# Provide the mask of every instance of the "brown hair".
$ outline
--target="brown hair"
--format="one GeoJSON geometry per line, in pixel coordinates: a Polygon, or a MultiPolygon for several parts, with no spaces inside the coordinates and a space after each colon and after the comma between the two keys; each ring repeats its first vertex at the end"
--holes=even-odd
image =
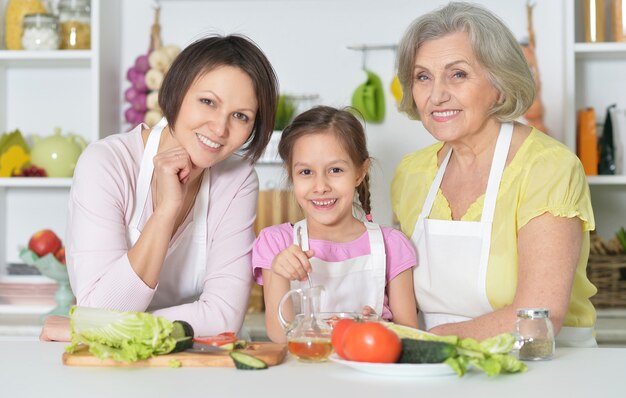
{"type": "Polygon", "coordinates": [[[159,92],[159,105],[163,113],[174,130],[183,99],[192,84],[197,79],[210,71],[222,66],[231,66],[239,68],[251,78],[256,93],[258,108],[255,118],[255,122],[251,133],[243,148],[244,157],[254,162],[261,156],[271,137],[273,129],[279,91],[277,77],[269,61],[260,49],[249,39],[243,36],[231,35],[227,36],[213,36],[201,39],[186,47],[175,59],[165,76],[159,92]]]}
{"type": "Polygon", "coordinates": [[[473,51],[478,61],[485,69],[493,86],[498,90],[501,99],[491,110],[491,114],[501,121],[512,121],[523,115],[533,102],[535,95],[535,83],[530,69],[519,44],[510,30],[495,14],[481,6],[463,2],[452,2],[444,7],[418,17],[409,27],[402,38],[398,48],[398,75],[404,94],[398,109],[406,113],[409,117],[420,120],[420,116],[411,94],[414,80],[413,73],[415,58],[420,47],[425,41],[438,39],[452,33],[468,32],[473,51]]]}
{"type": "MultiPolygon", "coordinates": [[[[333,134],[341,144],[343,149],[347,152],[353,163],[359,168],[370,158],[367,146],[365,132],[363,126],[355,116],[347,110],[342,110],[327,106],[318,106],[299,114],[283,132],[278,147],[278,152],[288,173],[289,180],[292,181],[293,177],[292,173],[293,149],[296,141],[305,135],[329,133],[333,134]]],[[[366,172],[364,178],[356,189],[362,209],[367,216],[371,213],[369,182],[369,173],[366,172]]]]}

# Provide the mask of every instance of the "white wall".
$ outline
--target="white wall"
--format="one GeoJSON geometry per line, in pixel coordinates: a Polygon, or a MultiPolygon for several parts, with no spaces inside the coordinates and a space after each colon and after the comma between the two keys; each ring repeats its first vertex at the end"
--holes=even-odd
{"type": "MultiPolygon", "coordinates": [[[[366,78],[361,69],[361,52],[347,50],[348,45],[363,44],[397,44],[405,29],[414,18],[448,2],[441,0],[418,1],[400,0],[259,0],[237,1],[163,0],[161,11],[162,38],[164,43],[183,46],[209,33],[240,33],[249,36],[264,50],[276,69],[283,92],[293,94],[319,94],[319,103],[341,107],[349,105],[353,90],[366,78]]],[[[430,144],[433,140],[419,122],[411,121],[396,111],[391,94],[386,90],[387,114],[383,125],[367,124],[370,153],[376,160],[372,173],[373,216],[377,222],[391,224],[392,215],[389,203],[389,190],[395,167],[403,155],[430,144]]],[[[534,18],[538,60],[542,82],[542,97],[546,109],[545,122],[554,137],[561,139],[563,135],[564,55],[563,0],[538,0],[534,10],[534,18]]],[[[151,0],[122,1],[122,45],[121,49],[122,77],[137,55],[147,52],[153,13],[151,0]]],[[[502,17],[519,39],[526,36],[526,0],[478,0],[502,17]]],[[[387,89],[394,73],[394,52],[386,50],[368,53],[367,66],[382,78],[387,89]]],[[[262,190],[280,180],[282,174],[278,167],[258,166],[262,190]]],[[[130,85],[127,81],[121,81],[122,91],[130,85]]]]}

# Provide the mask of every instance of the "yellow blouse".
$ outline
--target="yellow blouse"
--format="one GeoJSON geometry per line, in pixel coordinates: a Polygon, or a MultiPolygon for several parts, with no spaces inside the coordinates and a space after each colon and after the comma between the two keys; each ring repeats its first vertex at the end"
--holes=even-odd
{"type": "MultiPolygon", "coordinates": [[[[493,224],[486,287],[488,299],[495,310],[512,303],[517,287],[518,265],[517,237],[520,229],[532,219],[547,212],[558,217],[579,217],[582,221],[584,234],[583,245],[576,271],[567,315],[563,325],[575,327],[591,327],[595,324],[596,312],[589,299],[597,290],[586,277],[586,269],[589,251],[589,232],[595,228],[588,184],[582,165],[577,157],[564,145],[534,128],[503,173],[497,198],[493,224]]],[[[404,157],[396,171],[391,190],[392,207],[403,231],[407,236],[411,236],[430,187],[438,170],[437,155],[444,143],[438,143],[404,157]]],[[[430,214],[430,219],[453,220],[447,200],[439,189],[430,214]]],[[[470,205],[462,221],[480,221],[484,200],[484,194],[470,205]]]]}

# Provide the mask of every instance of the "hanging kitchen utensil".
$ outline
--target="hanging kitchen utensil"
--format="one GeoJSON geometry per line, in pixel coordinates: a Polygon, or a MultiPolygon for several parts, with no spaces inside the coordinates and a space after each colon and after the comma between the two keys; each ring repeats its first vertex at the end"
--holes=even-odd
{"type": "Polygon", "coordinates": [[[385,112],[385,108],[384,91],[381,80],[376,74],[369,70],[365,70],[367,76],[367,80],[356,88],[352,97],[352,106],[360,112],[366,121],[374,123],[379,123],[384,120],[385,112]]]}

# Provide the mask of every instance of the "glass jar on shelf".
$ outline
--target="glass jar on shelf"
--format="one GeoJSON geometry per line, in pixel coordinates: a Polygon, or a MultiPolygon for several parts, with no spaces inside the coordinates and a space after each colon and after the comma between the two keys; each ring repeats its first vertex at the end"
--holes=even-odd
{"type": "Polygon", "coordinates": [[[58,20],[55,15],[44,13],[37,13],[33,14],[28,14],[24,16],[23,24],[22,43],[22,47],[26,50],[55,50],[59,48],[58,20]]]}
{"type": "Polygon", "coordinates": [[[59,12],[60,32],[60,48],[76,50],[81,49],[90,49],[91,39],[91,13],[90,0],[60,0],[58,7],[59,12]]]}

